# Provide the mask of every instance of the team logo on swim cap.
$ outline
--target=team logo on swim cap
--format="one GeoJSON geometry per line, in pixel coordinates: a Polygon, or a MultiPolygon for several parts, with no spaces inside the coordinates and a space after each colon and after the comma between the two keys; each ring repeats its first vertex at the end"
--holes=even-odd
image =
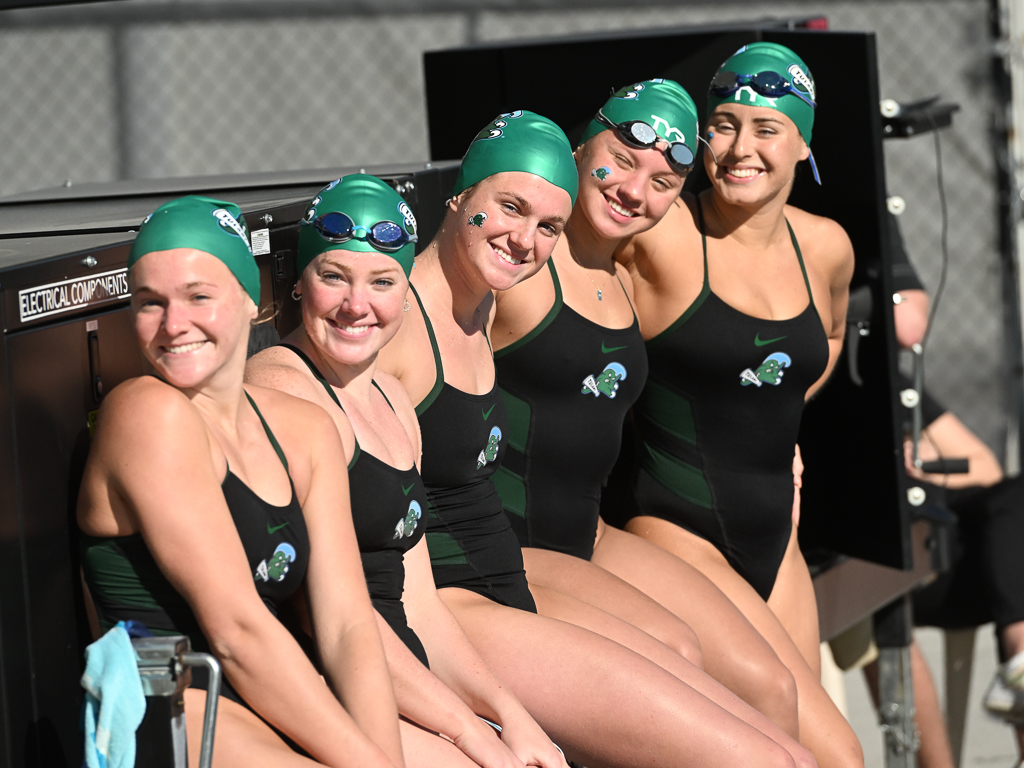
{"type": "Polygon", "coordinates": [[[794,84],[801,85],[809,95],[812,101],[816,101],[816,96],[814,83],[810,78],[798,64],[795,63],[790,65],[787,71],[792,76],[794,84]]]}
{"type": "Polygon", "coordinates": [[[792,365],[791,357],[782,351],[770,355],[754,370],[747,368],[740,373],[741,385],[746,386],[753,385],[759,388],[764,384],[770,384],[776,386],[780,385],[782,381],[784,370],[792,365]]]}
{"type": "Polygon", "coordinates": [[[614,399],[619,388],[619,382],[627,378],[627,370],[619,363],[613,362],[608,364],[602,372],[596,376],[588,375],[583,382],[582,394],[592,393],[596,398],[603,394],[608,397],[614,399]]]}
{"type": "Polygon", "coordinates": [[[645,87],[643,83],[636,83],[631,86],[627,92],[620,96],[613,96],[613,98],[624,99],[636,99],[639,97],[639,93],[644,90],[645,87]]]}
{"type": "Polygon", "coordinates": [[[397,208],[403,217],[406,228],[409,235],[416,235],[416,227],[417,225],[415,217],[411,209],[406,202],[402,201],[397,208]]]}
{"type": "Polygon", "coordinates": [[[248,234],[245,227],[244,222],[239,222],[230,212],[223,208],[217,208],[210,213],[217,219],[222,229],[230,234],[234,234],[242,239],[250,249],[248,234]]]}
{"type": "Polygon", "coordinates": [[[503,136],[503,130],[508,124],[508,120],[519,118],[523,115],[523,110],[517,110],[509,113],[502,113],[487,127],[480,131],[474,140],[474,144],[477,141],[499,138],[503,136]]]}
{"type": "Polygon", "coordinates": [[[303,221],[306,223],[311,223],[314,219],[316,215],[317,207],[322,200],[321,195],[317,195],[310,203],[310,207],[306,212],[303,221]]]}

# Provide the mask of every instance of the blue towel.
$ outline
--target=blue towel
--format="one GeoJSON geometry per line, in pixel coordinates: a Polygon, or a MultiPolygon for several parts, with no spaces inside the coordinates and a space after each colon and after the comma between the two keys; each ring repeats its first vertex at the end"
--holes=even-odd
{"type": "Polygon", "coordinates": [[[136,732],[145,714],[146,703],[135,655],[128,632],[122,621],[86,649],[86,669],[80,683],[87,693],[83,709],[83,729],[85,733],[85,767],[90,768],[134,768],[136,752],[136,732]]]}

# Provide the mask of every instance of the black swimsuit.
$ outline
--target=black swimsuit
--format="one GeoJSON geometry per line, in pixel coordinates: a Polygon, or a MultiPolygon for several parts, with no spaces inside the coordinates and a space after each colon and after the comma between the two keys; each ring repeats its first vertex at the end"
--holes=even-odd
{"type": "Polygon", "coordinates": [[[440,354],[430,321],[414,288],[412,292],[420,306],[432,348],[436,373],[434,388],[416,408],[422,435],[422,474],[430,501],[426,534],[436,588],[457,587],[478,593],[500,604],[536,613],[536,607],[526,580],[520,546],[504,512],[492,480],[505,452],[508,428],[505,408],[496,383],[485,395],[471,395],[455,388],[445,382],[440,354]]]}
{"type": "Polygon", "coordinates": [[[548,261],[555,292],[555,302],[541,323],[526,336],[495,354],[497,377],[509,417],[508,449],[494,480],[508,516],[522,546],[555,550],[589,560],[593,553],[602,488],[619,454],[623,419],[640,394],[648,373],[647,357],[637,319],[626,329],[608,329],[582,316],[564,303],[553,260],[548,261]]]}
{"type": "MultiPolygon", "coordinates": [[[[119,537],[94,537],[82,533],[79,544],[84,574],[104,632],[121,620],[139,620],[156,636],[187,634],[195,651],[211,653],[210,645],[189,605],[161,572],[140,533],[119,537]]],[[[291,501],[284,507],[271,505],[259,497],[229,470],[222,484],[223,494],[247,557],[257,592],[272,615],[277,616],[277,608],[299,588],[305,576],[310,552],[308,532],[293,486],[291,501]]],[[[252,399],[246,394],[287,472],[288,465],[283,452],[252,399]]],[[[248,707],[225,676],[222,680],[221,695],[248,707]]],[[[192,687],[207,690],[207,676],[204,668],[194,668],[192,687]]]]}
{"type": "MultiPolygon", "coordinates": [[[[425,526],[420,520],[427,505],[426,489],[415,466],[402,471],[361,450],[357,443],[348,467],[352,517],[359,546],[363,568],[372,604],[399,637],[424,665],[428,665],[427,655],[420,640],[408,625],[402,599],[405,576],[403,556],[423,537],[425,526]]],[[[340,409],[345,412],[333,388],[311,360],[298,348],[288,344],[282,344],[302,360],[340,409]]],[[[391,403],[377,386],[386,402],[391,403]]]]}
{"type": "Polygon", "coordinates": [[[699,198],[697,204],[704,254],[704,283],[700,295],[674,324],[646,343],[651,374],[634,412],[640,454],[634,489],[638,515],[648,515],[671,521],[713,543],[765,601],[769,598],[790,537],[794,494],[792,465],[806,391],[826,370],[829,353],[827,338],[814,302],[799,246],[790,226],[789,231],[811,300],[803,312],[788,320],[759,319],[735,310],[711,291],[708,278],[706,238],[699,198]]]}

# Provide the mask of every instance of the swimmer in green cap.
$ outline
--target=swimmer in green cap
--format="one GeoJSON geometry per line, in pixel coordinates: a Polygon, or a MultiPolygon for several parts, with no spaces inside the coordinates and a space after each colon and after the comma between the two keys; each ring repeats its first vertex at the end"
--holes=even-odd
{"type": "Polygon", "coordinates": [[[529,574],[579,589],[571,594],[632,622],[650,634],[663,637],[680,618],[694,629],[702,645],[723,650],[706,659],[706,671],[793,736],[798,732],[796,691],[780,691],[777,681],[789,673],[733,604],[694,568],[643,539],[605,524],[599,514],[601,492],[619,452],[624,418],[645,387],[647,362],[643,339],[633,311],[632,284],[624,267],[613,260],[614,251],[625,238],[652,229],[671,208],[681,206],[679,194],[699,147],[697,108],[688,93],[673,80],[651,79],[615,91],[586,127],[576,154],[580,192],[572,216],[543,273],[498,294],[493,334],[498,382],[506,398],[527,403],[531,417],[522,469],[499,472],[497,487],[522,545],[529,574]],[[617,610],[653,598],[668,609],[637,618],[637,613],[617,610]],[[600,383],[615,377],[614,400],[600,396],[600,383]],[[544,389],[538,386],[537,370],[547,370],[544,389]],[[557,349],[561,365],[555,370],[548,361],[557,349]],[[592,397],[567,397],[580,390],[594,392],[592,397]],[[634,587],[610,577],[609,570],[621,576],[634,587]],[[528,477],[529,494],[522,493],[528,477]]]}
{"type": "Polygon", "coordinates": [[[633,411],[638,449],[632,480],[632,505],[621,513],[619,524],[700,570],[730,599],[769,644],[796,684],[798,737],[822,765],[862,767],[864,758],[855,734],[819,684],[816,606],[806,564],[795,541],[799,516],[799,452],[796,443],[804,401],[825,383],[841,351],[854,254],[848,237],[838,223],[788,205],[799,162],[809,159],[814,113],[820,97],[809,64],[783,45],[759,42],[742,47],[719,68],[710,86],[705,134],[710,150],[703,157],[711,188],[694,197],[686,192],[654,228],[625,240],[615,254],[632,279],[640,325],[648,354],[649,379],[633,411]],[[776,372],[766,384],[754,374],[769,363],[776,372]]]}
{"type": "MultiPolygon", "coordinates": [[[[733,604],[696,569],[643,539],[606,525],[599,515],[601,494],[620,449],[623,420],[643,389],[646,378],[646,351],[632,303],[632,286],[625,268],[615,263],[613,253],[624,238],[649,230],[675,205],[698,148],[698,112],[688,93],[674,80],[651,79],[620,88],[604,103],[586,128],[575,154],[580,192],[566,230],[541,274],[497,295],[497,312],[492,333],[498,382],[505,400],[519,404],[512,414],[529,413],[529,421],[516,426],[529,435],[518,462],[498,472],[495,481],[507,515],[522,544],[527,573],[658,637],[672,636],[684,622],[694,629],[702,646],[722,650],[704,659],[707,672],[776,724],[773,732],[797,753],[804,751],[795,743],[797,710],[795,691],[780,689],[778,680],[790,674],[733,604]],[[633,605],[652,605],[652,611],[636,612],[633,605]]],[[[540,613],[572,622],[558,603],[539,604],[540,613]]],[[[741,718],[754,712],[748,707],[734,712],[741,718]]]]}
{"type": "MultiPolygon", "coordinates": [[[[596,232],[610,270],[610,240],[651,225],[679,192],[683,175],[670,167],[666,150],[675,142],[695,147],[696,110],[678,86],[652,82],[650,103],[666,125],[650,125],[659,137],[638,148],[625,145],[617,136],[630,126],[600,132],[580,151],[598,163],[575,163],[567,141],[550,122],[524,112],[502,115],[480,133],[467,153],[441,232],[416,262],[410,310],[400,331],[380,353],[379,366],[398,376],[415,406],[422,438],[422,474],[431,497],[426,536],[436,587],[478,652],[572,760],[589,765],[762,764],[809,765],[809,755],[782,730],[699,671],[689,659],[698,656],[691,631],[669,615],[658,626],[675,650],[671,651],[619,619],[565,593],[526,583],[522,552],[494,484],[521,464],[530,437],[530,407],[499,392],[491,348],[508,347],[507,331],[489,327],[494,301],[537,281],[542,290],[528,317],[542,316],[553,308],[554,272],[543,267],[551,258],[572,261],[558,236],[569,220],[572,227],[586,195],[593,195],[595,226],[583,217],[579,232],[596,232]],[[590,171],[603,165],[611,171],[601,180],[590,171]],[[737,747],[736,754],[720,747],[726,742],[737,747]],[[570,209],[578,188],[577,209],[570,209]]],[[[557,338],[536,377],[568,373],[572,384],[559,396],[594,402],[596,410],[614,403],[621,428],[621,406],[636,395],[628,386],[633,376],[642,381],[642,341],[633,338],[634,350],[624,353],[620,338],[637,331],[627,299],[613,276],[600,303],[585,273],[564,268],[572,285],[576,324],[606,326],[589,337],[587,352],[609,365],[577,372],[575,338],[557,338]],[[626,379],[613,363],[621,358],[629,363],[626,379]],[[580,393],[588,373],[598,384],[580,393]],[[578,294],[578,285],[586,284],[588,296],[578,294]]],[[[562,421],[568,439],[579,429],[575,453],[607,448],[589,445],[590,428],[578,422],[562,421]]],[[[564,477],[570,498],[581,489],[574,477],[564,477]]],[[[641,594],[629,592],[634,603],[660,610],[641,594]]],[[[630,116],[611,108],[610,119],[628,123],[630,116]]]]}
{"type": "Polygon", "coordinates": [[[376,368],[378,353],[395,335],[407,315],[416,221],[410,206],[386,183],[370,175],[352,174],[330,184],[312,199],[300,228],[298,251],[299,280],[294,294],[301,302],[302,324],[278,345],[249,359],[246,381],[276,388],[318,404],[330,415],[350,460],[348,476],[355,530],[371,599],[386,624],[381,625],[383,644],[396,687],[406,765],[430,768],[515,764],[517,757],[475,711],[504,726],[521,763],[565,768],[561,755],[521,705],[485,666],[434,589],[426,540],[428,497],[416,467],[420,457],[415,412],[400,382],[376,368]]]}
{"type": "MultiPolygon", "coordinates": [[[[268,761],[283,766],[313,765],[282,739],[283,732],[320,765],[394,767],[404,765],[394,693],[351,527],[345,454],[336,430],[319,407],[277,391],[242,383],[250,324],[257,317],[260,283],[243,214],[233,203],[189,196],[160,207],[141,226],[128,258],[132,321],[142,354],[158,376],[141,376],[120,384],[104,397],[83,477],[77,509],[83,572],[104,631],[122,620],[140,620],[156,633],[189,635],[194,650],[215,654],[224,670],[217,719],[217,766],[240,768],[268,761]],[[278,608],[301,588],[308,597],[312,624],[321,630],[318,657],[329,687],[288,630],[276,619],[278,608]]],[[[183,695],[190,733],[201,731],[207,678],[196,675],[183,695]]],[[[199,739],[190,739],[189,761],[197,762],[199,739]]]]}

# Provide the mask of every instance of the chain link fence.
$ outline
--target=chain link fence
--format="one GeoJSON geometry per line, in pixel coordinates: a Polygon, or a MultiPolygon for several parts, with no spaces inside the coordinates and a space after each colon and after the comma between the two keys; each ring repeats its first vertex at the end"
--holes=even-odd
{"type": "MultiPolygon", "coordinates": [[[[134,0],[42,10],[0,12],[0,148],[0,196],[59,185],[133,178],[199,175],[414,161],[428,159],[421,52],[482,42],[758,19],[825,15],[834,30],[874,30],[878,35],[881,94],[904,102],[936,94],[963,107],[941,137],[951,225],[949,280],[936,320],[928,356],[930,389],[1001,455],[1008,422],[994,152],[991,137],[997,107],[992,90],[988,0],[893,0],[797,2],[637,3],[626,9],[596,0],[534,0],[528,10],[512,10],[500,0],[355,3],[239,0],[199,3],[134,0]]],[[[902,225],[911,257],[931,292],[937,285],[941,261],[935,150],[931,136],[886,142],[889,190],[908,202],[902,225]]]]}

